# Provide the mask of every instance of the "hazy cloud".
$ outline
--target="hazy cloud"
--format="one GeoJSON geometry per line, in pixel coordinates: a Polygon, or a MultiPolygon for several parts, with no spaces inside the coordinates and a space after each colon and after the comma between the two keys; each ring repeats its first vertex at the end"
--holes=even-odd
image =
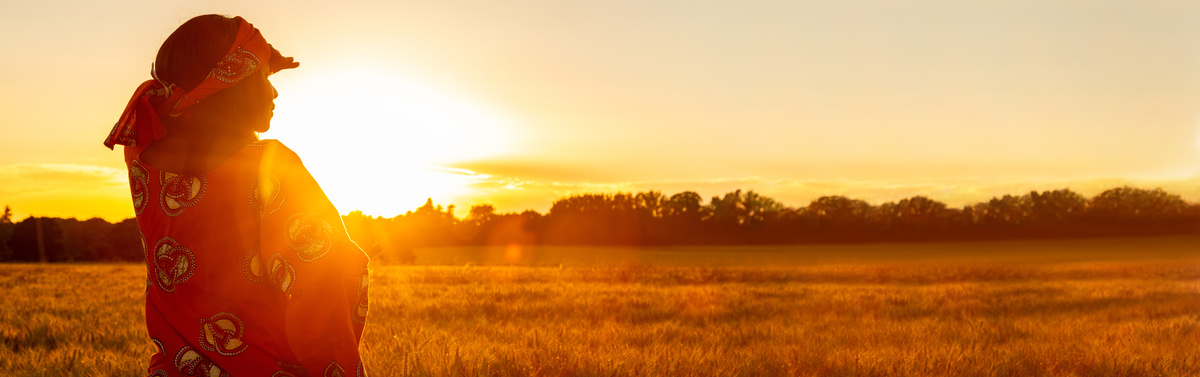
{"type": "Polygon", "coordinates": [[[34,212],[40,216],[74,217],[79,216],[98,216],[111,220],[118,220],[132,216],[127,179],[125,170],[98,166],[70,164],[15,164],[0,166],[0,205],[8,205],[12,207],[17,218],[23,218],[34,212]]]}
{"type": "Polygon", "coordinates": [[[0,181],[5,182],[0,188],[0,195],[9,195],[13,192],[37,192],[50,191],[74,188],[91,188],[113,186],[123,186],[127,184],[126,172],[121,169],[87,165],[65,164],[17,164],[0,166],[0,181]]]}

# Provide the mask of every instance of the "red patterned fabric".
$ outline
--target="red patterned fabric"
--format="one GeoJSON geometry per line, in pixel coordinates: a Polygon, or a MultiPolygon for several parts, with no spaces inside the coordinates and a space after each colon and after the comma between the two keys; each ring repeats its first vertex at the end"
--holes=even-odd
{"type": "Polygon", "coordinates": [[[365,376],[357,349],[367,315],[367,257],[348,237],[339,214],[297,156],[277,141],[269,140],[248,144],[216,169],[194,177],[160,170],[140,160],[141,147],[125,147],[131,192],[147,260],[146,317],[148,332],[158,350],[150,359],[148,373],[152,376],[365,376]]]}
{"type": "Polygon", "coordinates": [[[203,81],[190,91],[186,91],[177,85],[152,79],[142,83],[135,91],[119,119],[104,142],[105,146],[111,149],[118,144],[129,146],[144,146],[165,136],[166,132],[160,119],[164,116],[180,116],[188,109],[210,95],[233,86],[265,67],[272,73],[279,70],[299,66],[290,58],[282,58],[263,37],[260,31],[238,16],[239,27],[233,43],[229,50],[203,81]]]}

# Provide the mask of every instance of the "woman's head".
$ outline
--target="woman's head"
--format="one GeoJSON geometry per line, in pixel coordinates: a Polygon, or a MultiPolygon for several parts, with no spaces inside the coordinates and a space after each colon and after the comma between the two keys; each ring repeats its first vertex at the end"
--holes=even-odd
{"type": "Polygon", "coordinates": [[[177,85],[186,90],[191,90],[204,80],[220,59],[226,54],[233,42],[239,27],[240,22],[236,19],[221,15],[209,14],[194,17],[180,26],[164,41],[157,54],[154,67],[157,78],[165,82],[177,85]]]}
{"type": "MultiPolygon", "coordinates": [[[[254,132],[264,132],[269,128],[273,107],[273,100],[277,94],[267,78],[271,71],[270,64],[283,58],[272,47],[270,58],[264,56],[258,70],[252,73],[233,86],[209,95],[177,117],[163,117],[169,132],[184,130],[202,133],[247,134],[254,132]]],[[[230,50],[237,36],[242,19],[210,14],[194,17],[183,24],[170,35],[159,49],[154,66],[155,78],[167,86],[178,86],[176,90],[191,91],[205,81],[230,50]]]]}

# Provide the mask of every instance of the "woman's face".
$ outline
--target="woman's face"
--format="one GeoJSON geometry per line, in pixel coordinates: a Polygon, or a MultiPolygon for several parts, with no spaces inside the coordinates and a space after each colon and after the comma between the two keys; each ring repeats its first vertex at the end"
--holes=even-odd
{"type": "Polygon", "coordinates": [[[256,86],[253,90],[257,95],[255,97],[261,98],[262,107],[256,109],[256,118],[253,124],[253,131],[260,133],[268,131],[275,106],[274,99],[278,97],[278,92],[269,80],[270,72],[269,66],[265,64],[259,71],[259,75],[260,79],[245,83],[256,86]]]}

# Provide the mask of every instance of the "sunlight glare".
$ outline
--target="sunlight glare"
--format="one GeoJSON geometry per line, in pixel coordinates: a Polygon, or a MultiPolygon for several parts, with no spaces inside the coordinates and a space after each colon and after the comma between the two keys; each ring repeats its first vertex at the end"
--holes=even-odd
{"type": "Polygon", "coordinates": [[[503,153],[507,150],[510,130],[506,118],[486,107],[450,93],[433,84],[384,69],[366,69],[357,66],[334,69],[328,72],[297,72],[295,76],[273,81],[279,93],[272,129],[262,137],[280,140],[300,155],[308,168],[341,212],[360,210],[367,214],[391,217],[419,207],[428,197],[440,204],[451,204],[456,198],[470,194],[469,185],[488,176],[450,167],[453,163],[482,159],[503,153]]]}

